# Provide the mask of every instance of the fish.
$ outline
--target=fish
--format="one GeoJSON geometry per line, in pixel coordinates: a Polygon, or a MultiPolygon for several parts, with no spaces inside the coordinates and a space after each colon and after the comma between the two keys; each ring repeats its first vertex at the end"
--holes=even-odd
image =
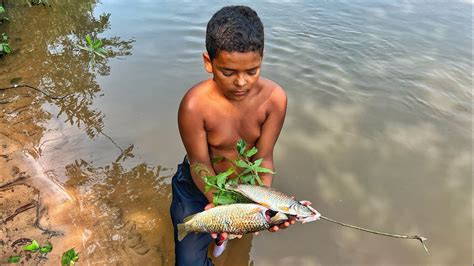
{"type": "Polygon", "coordinates": [[[312,207],[310,206],[311,202],[305,200],[299,201],[283,193],[266,186],[262,186],[243,184],[235,184],[231,185],[227,185],[226,189],[237,193],[271,210],[289,215],[293,217],[298,221],[305,223],[320,219],[321,214],[312,207]]]}
{"type": "Polygon", "coordinates": [[[190,233],[221,233],[226,232],[234,237],[249,233],[265,230],[275,225],[278,225],[288,220],[288,216],[283,213],[276,212],[258,204],[250,203],[236,203],[238,204],[221,205],[193,215],[184,218],[183,223],[177,224],[178,232],[178,241],[182,240],[190,233]]]}

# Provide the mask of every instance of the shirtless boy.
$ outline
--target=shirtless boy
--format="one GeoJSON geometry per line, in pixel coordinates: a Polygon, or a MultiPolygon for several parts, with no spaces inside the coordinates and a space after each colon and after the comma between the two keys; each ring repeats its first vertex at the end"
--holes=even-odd
{"type": "MultiPolygon", "coordinates": [[[[263,158],[262,167],[273,169],[273,150],[284,121],[288,99],[283,89],[277,84],[260,76],[262,64],[264,44],[264,33],[263,26],[256,12],[246,6],[227,6],[216,12],[207,25],[206,38],[206,51],[203,55],[205,69],[213,78],[200,82],[187,91],[181,102],[178,114],[178,121],[181,138],[187,153],[185,161],[179,165],[172,182],[173,196],[170,212],[174,224],[176,265],[213,265],[207,254],[207,248],[216,234],[191,234],[181,241],[177,241],[177,224],[182,222],[185,217],[212,207],[212,191],[204,192],[204,183],[199,174],[191,171],[189,166],[196,163],[205,166],[213,174],[227,170],[230,166],[230,162],[222,161],[211,164],[211,158],[224,157],[232,160],[237,157],[236,144],[239,139],[245,140],[248,147],[256,146],[258,152],[253,158],[263,158]]],[[[272,174],[266,173],[261,175],[262,182],[269,187],[272,183],[272,174]]],[[[285,228],[295,221],[287,221],[279,227],[285,228]]],[[[221,243],[226,237],[225,233],[220,236],[221,243]]],[[[269,231],[276,231],[280,228],[276,226],[269,231]]]]}

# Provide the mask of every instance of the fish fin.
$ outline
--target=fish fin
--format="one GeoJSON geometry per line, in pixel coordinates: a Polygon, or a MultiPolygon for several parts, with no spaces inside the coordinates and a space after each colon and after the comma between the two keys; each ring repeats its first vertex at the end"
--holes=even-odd
{"type": "Polygon", "coordinates": [[[312,204],[311,202],[306,200],[301,200],[303,201],[299,201],[300,203],[306,206],[308,206],[312,204]]]}
{"type": "Polygon", "coordinates": [[[228,240],[226,240],[220,245],[215,245],[213,251],[213,256],[215,257],[219,257],[224,251],[226,247],[228,240]]]}
{"type": "Polygon", "coordinates": [[[270,205],[264,202],[256,202],[259,204],[265,207],[266,208],[270,209],[270,205]]]}
{"type": "Polygon", "coordinates": [[[187,231],[186,233],[185,227],[185,223],[181,223],[177,225],[178,229],[177,232],[178,230],[178,241],[180,241],[184,239],[188,233],[187,231]]]}
{"type": "Polygon", "coordinates": [[[183,219],[183,223],[185,223],[192,219],[196,214],[192,214],[194,215],[190,215],[186,217],[183,219]]]}
{"type": "Polygon", "coordinates": [[[279,209],[284,211],[285,212],[289,212],[290,208],[286,206],[278,206],[279,209]]]}

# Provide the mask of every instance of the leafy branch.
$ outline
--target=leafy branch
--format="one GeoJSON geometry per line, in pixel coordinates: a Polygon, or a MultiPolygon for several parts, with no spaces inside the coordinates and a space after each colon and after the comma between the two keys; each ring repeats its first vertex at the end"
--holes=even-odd
{"type": "Polygon", "coordinates": [[[261,167],[262,159],[258,159],[252,162],[252,157],[259,151],[255,146],[247,150],[247,143],[241,138],[237,143],[236,147],[238,154],[236,159],[232,160],[222,157],[215,158],[211,161],[214,163],[225,160],[233,165],[225,171],[212,176],[210,172],[205,166],[199,164],[193,164],[192,169],[202,177],[205,183],[205,192],[207,192],[214,187],[216,190],[213,194],[213,203],[216,205],[230,204],[238,202],[248,202],[248,200],[239,194],[226,189],[227,186],[241,183],[254,185],[256,184],[263,185],[259,173],[274,173],[273,171],[267,168],[261,167]],[[235,178],[229,178],[234,174],[235,178]]]}
{"type": "Polygon", "coordinates": [[[103,47],[102,49],[103,44],[101,40],[100,39],[92,40],[92,38],[88,35],[85,36],[87,46],[82,46],[77,44],[77,47],[88,52],[91,55],[91,59],[92,65],[95,65],[95,57],[98,56],[104,58],[106,58],[107,54],[107,52],[103,47]]]}

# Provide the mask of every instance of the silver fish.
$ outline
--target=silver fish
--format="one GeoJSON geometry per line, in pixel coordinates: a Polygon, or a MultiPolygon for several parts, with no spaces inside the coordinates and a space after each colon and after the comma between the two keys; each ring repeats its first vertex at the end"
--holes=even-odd
{"type": "Polygon", "coordinates": [[[257,204],[250,203],[248,204],[239,204],[221,205],[185,218],[183,223],[177,225],[178,229],[178,240],[181,241],[187,234],[192,232],[197,233],[221,233],[226,232],[233,235],[242,235],[246,233],[261,231],[282,223],[289,219],[285,214],[272,211],[265,207],[257,204]]]}
{"type": "Polygon", "coordinates": [[[314,221],[320,218],[320,213],[310,206],[312,202],[306,201],[298,201],[283,193],[265,186],[261,186],[242,184],[236,185],[228,185],[226,189],[236,192],[253,201],[272,210],[290,215],[295,216],[297,220],[303,223],[314,221]]]}

